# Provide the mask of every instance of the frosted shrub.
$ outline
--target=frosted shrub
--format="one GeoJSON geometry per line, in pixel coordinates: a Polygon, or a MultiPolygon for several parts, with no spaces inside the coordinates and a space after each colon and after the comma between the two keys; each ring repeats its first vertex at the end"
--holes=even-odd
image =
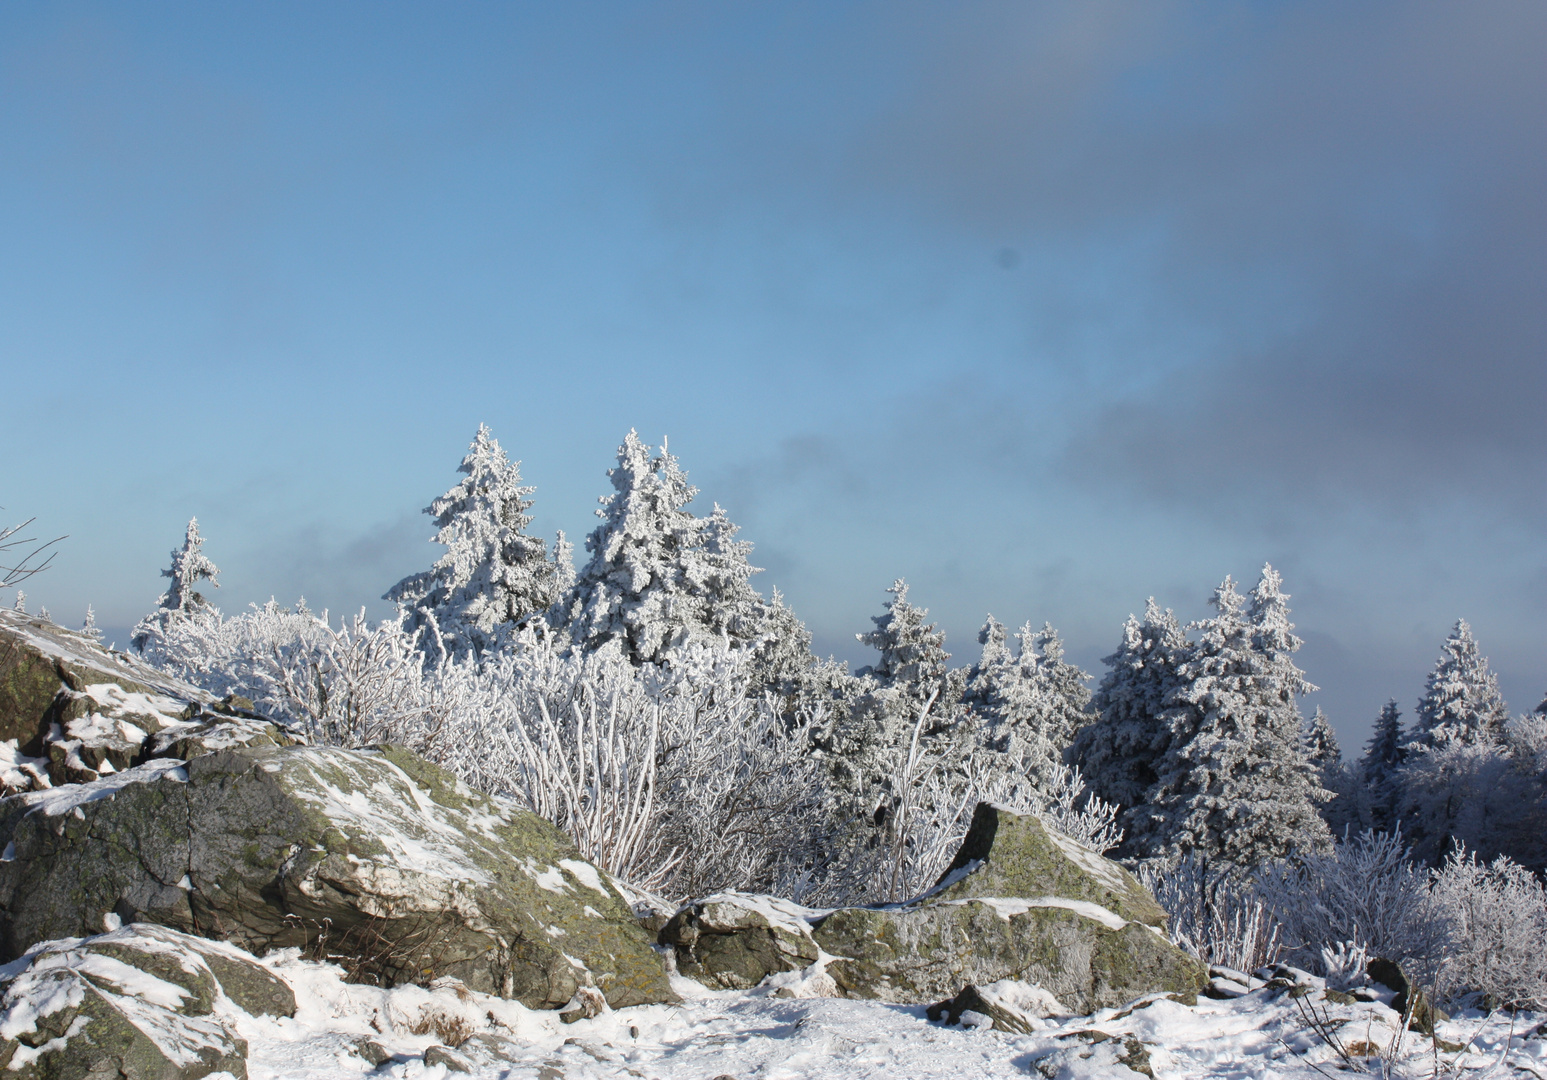
{"type": "Polygon", "coordinates": [[[1470,853],[1456,849],[1433,875],[1432,894],[1436,908],[1443,914],[1450,932],[1444,960],[1439,966],[1437,984],[1440,997],[1451,1000],[1480,999],[1480,1005],[1516,1009],[1547,1009],[1547,887],[1531,872],[1503,856],[1484,866],[1470,853]]]}
{"type": "Polygon", "coordinates": [[[1115,805],[1087,793],[1086,783],[1079,766],[1060,764],[1049,772],[1044,781],[1045,790],[1030,782],[1030,778],[1001,774],[983,782],[977,798],[1003,805],[1015,812],[1035,814],[1048,827],[1099,853],[1106,853],[1122,842],[1123,832],[1116,822],[1119,811],[1115,805]]]}
{"type": "Polygon", "coordinates": [[[468,687],[453,715],[448,764],[477,787],[511,796],[571,834],[587,858],[632,884],[676,898],[728,888],[792,891],[812,870],[823,802],[821,763],[807,753],[810,717],[787,723],[771,702],[749,692],[746,652],[703,648],[681,650],[670,666],[637,668],[608,648],[592,654],[565,654],[549,639],[528,635],[468,678],[468,687]]]}
{"type": "Polygon", "coordinates": [[[1171,916],[1167,929],[1172,943],[1205,963],[1220,965],[1247,972],[1278,959],[1282,951],[1280,926],[1271,909],[1241,871],[1227,863],[1212,864],[1194,854],[1175,860],[1151,860],[1140,864],[1138,877],[1171,916]]]}
{"type": "Polygon", "coordinates": [[[175,614],[148,637],[142,647],[145,659],[219,696],[234,693],[251,699],[260,712],[298,728],[314,741],[354,747],[392,740],[432,757],[447,720],[448,706],[437,680],[425,679],[420,633],[407,631],[400,621],[390,620],[372,627],[363,611],[333,627],[326,612],[312,613],[302,600],[293,611],[271,602],[229,619],[210,606],[175,614]]]}
{"type": "Polygon", "coordinates": [[[1257,890],[1282,927],[1282,943],[1294,962],[1335,982],[1346,974],[1347,956],[1358,952],[1399,961],[1410,976],[1431,984],[1446,941],[1446,923],[1428,890],[1427,873],[1413,864],[1400,834],[1367,831],[1334,847],[1333,852],[1265,868],[1258,877],[1257,890]]]}

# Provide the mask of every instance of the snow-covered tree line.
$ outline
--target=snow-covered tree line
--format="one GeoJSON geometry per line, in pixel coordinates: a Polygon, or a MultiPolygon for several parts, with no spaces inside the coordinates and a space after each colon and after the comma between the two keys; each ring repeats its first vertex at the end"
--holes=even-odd
{"type": "Polygon", "coordinates": [[[464,478],[427,508],[446,553],[388,590],[400,619],[372,628],[362,616],[335,628],[303,605],[224,618],[198,590],[216,579],[194,522],[167,575],[173,583],[134,638],[145,654],[221,692],[236,690],[331,742],[407,741],[489,789],[515,795],[580,835],[602,802],[578,805],[560,789],[603,790],[557,768],[553,755],[600,736],[587,710],[631,707],[610,722],[617,784],[634,783],[654,848],[598,847],[647,852],[659,874],[616,855],[618,869],[669,891],[718,884],[894,899],[930,883],[982,796],[1035,808],[1131,860],[1197,859],[1249,869],[1277,860],[1325,855],[1345,830],[1402,828],[1423,858],[1438,862],[1454,841],[1540,867],[1547,772],[1547,713],[1512,720],[1464,622],[1447,642],[1411,731],[1389,705],[1362,760],[1346,764],[1326,716],[1303,717],[1297,699],[1315,689],[1293,661],[1298,646],[1280,576],[1269,566],[1246,596],[1229,577],[1214,591],[1212,615],[1186,626],[1151,600],[1142,618],[1130,618],[1093,694],[1051,625],[1010,630],[989,615],[974,664],[953,666],[942,635],[900,579],[864,641],[878,658],[857,672],[811,654],[811,636],[776,591],[767,599],[752,584],[751,548],[720,506],[700,517],[691,508],[696,492],[674,455],[626,436],[578,571],[562,533],[551,545],[529,534],[534,491],[488,430],[481,426],[459,468],[464,478]],[[738,768],[694,750],[711,741],[755,772],[775,759],[794,820],[732,794],[717,812],[693,800],[738,768]],[[709,838],[743,835],[711,823],[745,805],[781,825],[757,854],[709,854],[709,838]],[[703,686],[690,731],[670,719],[703,686]],[[632,755],[655,746],[646,788],[632,755]],[[462,758],[464,746],[503,748],[485,761],[462,758]],[[682,838],[687,821],[703,833],[697,846],[682,838]]]}

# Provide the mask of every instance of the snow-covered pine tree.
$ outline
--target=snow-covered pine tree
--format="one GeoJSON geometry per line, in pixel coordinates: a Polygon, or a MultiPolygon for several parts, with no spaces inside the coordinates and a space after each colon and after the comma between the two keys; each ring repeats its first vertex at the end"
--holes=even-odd
{"type": "Polygon", "coordinates": [[[1324,852],[1330,847],[1329,831],[1316,806],[1332,796],[1319,785],[1304,752],[1297,698],[1315,689],[1293,663],[1292,654],[1299,648],[1278,573],[1267,565],[1247,607],[1228,576],[1211,600],[1218,614],[1195,625],[1200,637],[1179,669],[1179,681],[1168,711],[1173,743],[1158,764],[1148,803],[1134,818],[1135,846],[1146,857],[1192,854],[1249,868],[1278,857],[1324,852]]]}
{"type": "Polygon", "coordinates": [[[1133,825],[1128,819],[1144,801],[1157,780],[1156,765],[1171,745],[1171,731],[1167,714],[1170,698],[1178,684],[1177,666],[1185,660],[1190,644],[1171,609],[1160,609],[1153,597],[1148,599],[1142,621],[1131,614],[1123,628],[1119,649],[1102,660],[1108,669],[1090,702],[1095,719],[1076,734],[1070,757],[1079,765],[1094,796],[1121,807],[1124,815],[1123,825],[1132,835],[1133,825]]]}
{"type": "Polygon", "coordinates": [[[169,619],[209,607],[209,602],[199,590],[204,581],[218,588],[218,568],[202,552],[203,539],[200,535],[196,518],[191,518],[186,529],[184,544],[171,552],[171,566],[161,572],[161,576],[170,579],[171,583],[159,599],[157,609],[138,623],[132,633],[131,640],[137,650],[144,652],[153,640],[166,626],[169,619]]]}
{"type": "Polygon", "coordinates": [[[925,621],[928,611],[909,602],[907,583],[899,578],[887,591],[893,595],[884,614],[872,617],[876,629],[856,636],[859,641],[880,651],[879,661],[856,672],[861,688],[836,735],[834,746],[842,786],[862,804],[878,825],[885,821],[888,809],[900,797],[894,781],[909,750],[914,731],[922,719],[921,738],[932,750],[966,736],[959,726],[967,672],[949,667],[950,654],[944,649],[944,633],[925,621]]]}
{"type": "Polygon", "coordinates": [[[82,635],[95,642],[100,642],[103,636],[102,631],[97,626],[93,607],[88,605],[81,631],[82,635]]]}
{"type": "Polygon", "coordinates": [[[1397,828],[1398,807],[1401,801],[1400,772],[1405,756],[1404,746],[1406,739],[1400,719],[1401,713],[1396,700],[1387,701],[1376,721],[1372,735],[1360,760],[1360,775],[1370,816],[1370,828],[1391,833],[1397,828]]]}
{"type": "Polygon", "coordinates": [[[458,470],[467,476],[423,511],[434,517],[438,530],[434,540],[448,549],[429,570],[404,578],[383,596],[408,611],[409,625],[417,630],[433,617],[448,651],[454,655],[483,655],[497,644],[501,632],[550,607],[558,597],[560,569],[548,556],[544,540],[526,534],[534,487],[521,484],[520,462],[512,462],[485,425],[481,424],[458,470]]]}
{"type": "Polygon", "coordinates": [[[966,700],[981,720],[979,732],[984,747],[998,756],[989,760],[1017,779],[1026,778],[1034,788],[1047,794],[1075,732],[1088,720],[1088,675],[1063,659],[1063,643],[1050,623],[1037,632],[1027,622],[1018,634],[1019,654],[1014,656],[1006,645],[1006,630],[990,614],[979,636],[984,652],[967,679],[966,700]]]}
{"type": "Polygon", "coordinates": [[[698,519],[686,508],[697,492],[666,445],[654,456],[632,430],[619,449],[617,466],[609,471],[615,494],[601,498],[600,523],[585,541],[591,560],[581,569],[563,606],[562,622],[577,645],[591,651],[612,643],[635,663],[662,662],[671,649],[692,641],[724,641],[734,646],[755,647],[769,629],[770,607],[748,581],[758,570],[747,560],[753,545],[736,539],[737,528],[718,505],[707,519],[698,519]]]}
{"type": "Polygon", "coordinates": [[[1328,718],[1318,706],[1303,730],[1303,746],[1306,757],[1321,787],[1335,796],[1319,809],[1333,836],[1340,837],[1360,823],[1357,787],[1353,776],[1343,758],[1337,738],[1328,718]]]}
{"type": "Polygon", "coordinates": [[[1547,716],[1547,695],[1543,699],[1533,711],[1533,712],[1539,715],[1547,716]]]}
{"type": "Polygon", "coordinates": [[[1500,797],[1511,785],[1513,771],[1506,738],[1509,715],[1496,681],[1465,620],[1459,620],[1442,647],[1441,655],[1429,678],[1404,750],[1399,813],[1410,829],[1416,856],[1437,863],[1457,841],[1488,859],[1508,846],[1504,838],[1520,808],[1513,793],[1500,797]]]}
{"type": "Polygon", "coordinates": [[[1412,739],[1423,746],[1431,747],[1457,740],[1469,744],[1496,745],[1502,741],[1509,718],[1508,708],[1501,696],[1496,677],[1481,654],[1467,622],[1463,619],[1458,621],[1442,648],[1441,656],[1428,678],[1425,692],[1418,705],[1412,739]]]}

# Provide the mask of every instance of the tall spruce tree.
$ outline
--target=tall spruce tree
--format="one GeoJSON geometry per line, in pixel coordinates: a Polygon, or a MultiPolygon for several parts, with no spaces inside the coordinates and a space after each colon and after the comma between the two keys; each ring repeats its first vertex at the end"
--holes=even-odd
{"type": "Polygon", "coordinates": [[[1108,669],[1090,702],[1095,719],[1076,734],[1070,756],[1081,767],[1092,794],[1121,808],[1123,827],[1133,835],[1133,816],[1145,801],[1158,779],[1156,767],[1171,745],[1172,736],[1168,713],[1169,702],[1178,685],[1178,666],[1186,659],[1190,643],[1171,609],[1160,609],[1153,597],[1148,599],[1142,621],[1131,615],[1123,627],[1119,649],[1102,660],[1108,669]]]}
{"type": "Polygon", "coordinates": [[[1317,707],[1313,715],[1306,723],[1303,734],[1304,753],[1320,786],[1334,796],[1319,808],[1323,818],[1334,837],[1342,837],[1350,829],[1361,822],[1357,783],[1343,758],[1335,732],[1321,708],[1317,707]]]}
{"type": "Polygon", "coordinates": [[[423,511],[434,517],[438,530],[434,540],[448,549],[429,570],[404,578],[384,595],[408,611],[411,626],[424,626],[432,615],[449,653],[481,655],[495,647],[501,632],[546,609],[556,601],[561,573],[540,538],[526,535],[534,487],[522,485],[518,462],[512,462],[484,424],[480,426],[458,470],[467,476],[423,511]]]}
{"type": "Polygon", "coordinates": [[[1212,598],[1217,614],[1193,626],[1200,634],[1178,671],[1179,678],[1167,711],[1173,742],[1159,762],[1146,806],[1134,815],[1135,845],[1144,856],[1193,854],[1247,868],[1295,853],[1308,854],[1328,850],[1331,836],[1316,806],[1332,796],[1319,785],[1304,751],[1297,697],[1315,689],[1292,661],[1298,646],[1279,575],[1267,565],[1247,605],[1228,576],[1212,598]]]}
{"type": "Polygon", "coordinates": [[[1360,760],[1360,774],[1370,815],[1370,827],[1381,831],[1392,832],[1398,827],[1398,809],[1401,799],[1401,768],[1406,756],[1404,746],[1407,740],[1400,719],[1401,714],[1397,702],[1393,699],[1386,703],[1375,723],[1373,733],[1360,760]]]}
{"type": "Polygon", "coordinates": [[[618,451],[617,466],[607,471],[615,492],[600,499],[599,524],[584,542],[590,559],[578,574],[567,601],[566,624],[575,643],[588,651],[613,645],[634,663],[660,662],[670,648],[691,638],[697,606],[686,585],[687,564],[703,544],[703,527],[686,506],[697,493],[665,447],[655,456],[631,429],[618,451]]]}
{"type": "Polygon", "coordinates": [[[204,582],[218,588],[218,569],[202,551],[203,539],[200,534],[196,518],[191,518],[186,529],[184,544],[171,552],[171,566],[161,572],[161,576],[170,579],[168,589],[159,597],[157,609],[138,623],[130,636],[137,651],[145,652],[159,633],[165,629],[171,619],[208,608],[210,603],[200,590],[204,582]]]}
{"type": "Polygon", "coordinates": [[[967,672],[949,667],[950,654],[944,649],[944,633],[925,621],[928,611],[909,602],[907,583],[899,578],[887,591],[893,595],[882,615],[871,617],[876,629],[856,636],[859,641],[880,651],[878,662],[857,671],[858,692],[839,730],[835,741],[841,785],[867,804],[866,812],[876,814],[878,824],[885,819],[885,807],[895,801],[894,779],[909,751],[915,728],[919,728],[922,741],[934,748],[967,735],[959,726],[967,672]]]}
{"type": "Polygon", "coordinates": [[[655,456],[631,430],[619,450],[617,466],[609,471],[615,494],[601,498],[600,523],[585,541],[591,557],[556,613],[555,622],[566,626],[573,641],[588,651],[612,645],[635,663],[663,663],[672,650],[694,641],[752,649],[755,677],[775,691],[815,662],[809,651],[810,635],[781,600],[770,604],[749,582],[759,569],[750,564],[751,543],[737,539],[738,528],[717,504],[708,518],[696,518],[687,507],[698,492],[664,444],[655,456]]]}
{"type": "Polygon", "coordinates": [[[1418,705],[1413,739],[1424,746],[1432,747],[1456,740],[1469,745],[1499,745],[1503,740],[1510,714],[1498,688],[1497,679],[1480,651],[1467,622],[1463,619],[1458,621],[1443,646],[1440,657],[1428,678],[1425,692],[1418,705]]]}
{"type": "Polygon", "coordinates": [[[1088,720],[1089,689],[1085,684],[1090,676],[1065,660],[1061,639],[1050,624],[1035,632],[1027,622],[1017,636],[1019,651],[1014,655],[1006,644],[1006,629],[990,614],[978,638],[983,645],[983,655],[968,677],[965,700],[982,719],[980,737],[985,748],[1001,756],[1004,767],[1018,776],[1024,776],[1038,789],[1047,790],[1076,731],[1088,720]]]}

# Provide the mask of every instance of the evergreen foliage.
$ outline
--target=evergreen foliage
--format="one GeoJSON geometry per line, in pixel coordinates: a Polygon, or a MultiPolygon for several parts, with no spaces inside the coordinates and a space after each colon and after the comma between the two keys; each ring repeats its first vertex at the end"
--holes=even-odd
{"type": "Polygon", "coordinates": [[[965,750],[961,706],[966,684],[966,670],[950,668],[943,632],[925,621],[928,611],[909,602],[907,582],[898,578],[888,590],[892,595],[883,615],[871,617],[876,629],[855,637],[880,651],[879,661],[856,672],[855,697],[833,740],[840,786],[859,812],[881,827],[904,796],[899,787],[917,733],[923,751],[956,759],[948,763],[961,768],[963,754],[945,752],[965,750]]]}
{"type": "Polygon", "coordinates": [[[203,539],[199,532],[196,518],[191,518],[186,529],[184,544],[171,552],[171,566],[160,573],[172,582],[158,600],[158,609],[141,620],[134,629],[131,639],[137,649],[144,652],[150,642],[165,629],[170,619],[205,610],[211,606],[199,589],[204,581],[218,588],[218,568],[202,551],[203,539]]]}
{"type": "Polygon", "coordinates": [[[448,549],[429,570],[404,578],[384,595],[407,611],[411,629],[434,621],[450,654],[482,656],[495,646],[501,633],[546,610],[557,599],[561,568],[548,558],[545,542],[526,533],[534,488],[521,483],[519,462],[512,462],[484,424],[480,426],[458,470],[467,477],[425,508],[439,528],[434,540],[448,549]]]}
{"type": "Polygon", "coordinates": [[[1303,741],[1305,755],[1321,787],[1334,796],[1321,807],[1321,814],[1333,836],[1341,837],[1349,830],[1361,824],[1360,786],[1355,775],[1344,760],[1334,731],[1329,720],[1318,706],[1304,728],[1303,741]]]}
{"type": "Polygon", "coordinates": [[[1089,718],[1088,674],[1063,659],[1063,643],[1050,623],[1037,632],[1027,622],[1017,636],[1019,648],[1016,655],[1006,646],[1006,629],[990,614],[979,636],[984,652],[968,677],[965,699],[981,721],[980,736],[983,746],[997,756],[1009,772],[1027,778],[1035,789],[1044,793],[1064,763],[1064,754],[1076,732],[1089,718]]]}
{"type": "Polygon", "coordinates": [[[1326,851],[1331,838],[1316,806],[1332,797],[1319,783],[1303,749],[1297,697],[1315,689],[1293,663],[1292,654],[1299,648],[1277,572],[1267,565],[1247,605],[1228,576],[1211,600],[1218,614],[1195,625],[1200,636],[1178,669],[1179,682],[1168,698],[1172,743],[1156,766],[1157,778],[1142,809],[1132,816],[1135,846],[1146,856],[1184,856],[1192,853],[1246,867],[1289,855],[1326,851]]]}
{"type": "Polygon", "coordinates": [[[1404,746],[1406,739],[1400,719],[1401,714],[1397,702],[1393,699],[1387,702],[1376,721],[1373,733],[1360,760],[1360,774],[1370,818],[1370,827],[1385,832],[1395,832],[1401,793],[1400,770],[1406,756],[1404,746]]]}
{"type": "Polygon", "coordinates": [[[1452,741],[1474,744],[1497,744],[1502,740],[1509,715],[1499,690],[1497,679],[1480,650],[1465,619],[1458,621],[1443,645],[1440,657],[1428,678],[1425,692],[1418,705],[1413,740],[1424,747],[1433,747],[1452,741]]]}
{"type": "Polygon", "coordinates": [[[708,518],[696,518],[687,507],[697,492],[665,445],[654,455],[631,430],[618,452],[618,465],[609,471],[615,494],[601,498],[600,524],[585,540],[590,557],[551,619],[584,652],[614,647],[635,664],[666,662],[674,651],[690,644],[712,644],[753,650],[752,671],[770,689],[787,696],[798,692],[815,661],[810,652],[810,634],[778,596],[770,603],[751,585],[750,578],[760,571],[749,562],[753,544],[737,538],[738,528],[717,504],[708,518]]]}
{"type": "Polygon", "coordinates": [[[1190,643],[1171,609],[1161,610],[1153,598],[1149,598],[1142,621],[1130,615],[1123,628],[1119,649],[1102,660],[1108,669],[1090,702],[1096,718],[1077,733],[1070,755],[1081,765],[1093,795],[1123,808],[1125,829],[1133,830],[1127,816],[1140,806],[1157,780],[1156,765],[1171,745],[1171,731],[1165,710],[1178,681],[1177,667],[1185,658],[1190,643]]]}

